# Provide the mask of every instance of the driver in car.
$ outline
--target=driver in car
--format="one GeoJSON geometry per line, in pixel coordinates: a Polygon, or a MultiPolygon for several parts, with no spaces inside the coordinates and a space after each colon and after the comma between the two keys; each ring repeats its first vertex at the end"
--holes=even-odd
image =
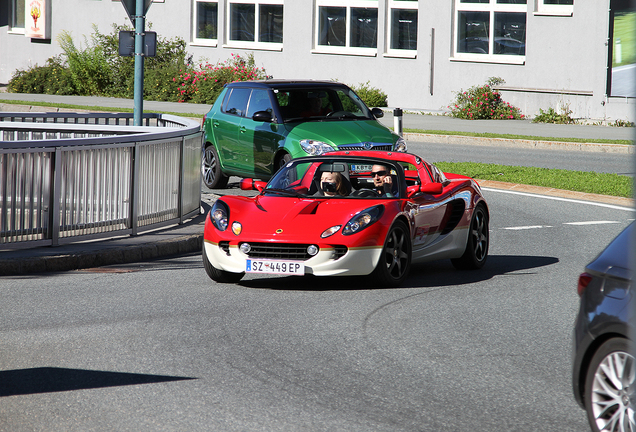
{"type": "Polygon", "coordinates": [[[393,182],[391,177],[390,172],[386,166],[382,165],[373,165],[371,173],[374,185],[374,190],[380,195],[384,197],[394,197],[393,190],[393,182]]]}

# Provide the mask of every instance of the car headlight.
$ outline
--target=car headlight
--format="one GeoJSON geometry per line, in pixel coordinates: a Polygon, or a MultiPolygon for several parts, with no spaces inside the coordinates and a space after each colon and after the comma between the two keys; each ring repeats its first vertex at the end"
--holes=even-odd
{"type": "Polygon", "coordinates": [[[223,201],[217,200],[209,213],[212,224],[220,231],[224,231],[228,228],[229,211],[228,207],[223,201]]]}
{"type": "Polygon", "coordinates": [[[335,151],[333,147],[323,142],[309,139],[304,139],[299,141],[302,149],[307,153],[312,156],[319,155],[330,152],[335,151]]]}
{"type": "Polygon", "coordinates": [[[394,151],[401,152],[406,152],[407,150],[407,145],[405,140],[403,137],[399,137],[397,141],[394,146],[394,151]]]}
{"type": "Polygon", "coordinates": [[[374,223],[379,220],[383,213],[384,209],[384,205],[378,205],[362,211],[353,216],[347,223],[342,231],[343,235],[351,235],[359,232],[363,230],[374,223]]]}

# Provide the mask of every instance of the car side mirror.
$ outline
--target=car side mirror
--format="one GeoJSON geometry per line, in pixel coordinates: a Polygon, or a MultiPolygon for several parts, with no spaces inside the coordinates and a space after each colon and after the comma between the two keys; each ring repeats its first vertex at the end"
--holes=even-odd
{"type": "Polygon", "coordinates": [[[256,190],[260,192],[266,187],[267,183],[262,181],[257,181],[253,179],[249,178],[245,178],[240,181],[240,189],[243,190],[256,190]]]}
{"type": "Polygon", "coordinates": [[[271,113],[272,112],[264,111],[258,111],[253,114],[252,119],[253,121],[262,122],[267,122],[271,123],[273,121],[273,117],[271,113]]]}
{"type": "Polygon", "coordinates": [[[379,108],[376,107],[371,109],[371,113],[377,118],[381,118],[384,116],[384,112],[379,108]]]}
{"type": "Polygon", "coordinates": [[[422,185],[415,185],[407,187],[407,198],[410,198],[421,192],[422,193],[433,195],[437,195],[442,193],[444,186],[442,183],[429,183],[422,185]]]}
{"type": "Polygon", "coordinates": [[[444,186],[442,183],[428,183],[420,186],[420,191],[427,194],[436,195],[441,194],[443,190],[444,186]]]}

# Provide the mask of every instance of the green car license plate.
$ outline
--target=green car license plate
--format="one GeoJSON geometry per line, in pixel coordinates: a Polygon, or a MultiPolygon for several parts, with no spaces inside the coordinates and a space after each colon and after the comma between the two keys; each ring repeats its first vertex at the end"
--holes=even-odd
{"type": "Polygon", "coordinates": [[[296,261],[265,260],[255,260],[251,259],[246,261],[246,273],[261,273],[276,274],[299,275],[304,275],[305,268],[303,263],[296,261]]]}

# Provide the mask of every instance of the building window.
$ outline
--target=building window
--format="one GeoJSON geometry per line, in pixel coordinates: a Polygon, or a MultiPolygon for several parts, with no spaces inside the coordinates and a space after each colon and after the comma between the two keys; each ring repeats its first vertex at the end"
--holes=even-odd
{"type": "Polygon", "coordinates": [[[194,44],[202,45],[215,46],[217,45],[218,37],[218,2],[215,0],[195,0],[193,5],[194,9],[193,18],[193,36],[192,40],[194,44]]]}
{"type": "Polygon", "coordinates": [[[316,5],[316,52],[326,52],[369,55],[377,54],[378,16],[378,0],[342,0],[338,1],[330,0],[317,0],[316,5]]]}
{"type": "Polygon", "coordinates": [[[389,0],[388,34],[388,46],[387,53],[391,54],[400,55],[401,51],[405,56],[414,57],[417,49],[418,6],[418,2],[411,0],[389,0]]]}
{"type": "Polygon", "coordinates": [[[455,0],[455,46],[454,59],[459,60],[481,61],[511,63],[521,63],[525,62],[526,36],[526,20],[527,0],[455,0]]]}
{"type": "Polygon", "coordinates": [[[574,0],[537,0],[537,7],[536,14],[551,15],[571,16],[573,13],[573,6],[574,0]]]}
{"type": "Polygon", "coordinates": [[[230,0],[228,10],[227,42],[231,47],[282,50],[283,36],[283,5],[280,1],[249,1],[245,0],[239,1],[230,0]]]}
{"type": "Polygon", "coordinates": [[[10,0],[9,5],[10,12],[9,20],[10,32],[22,33],[23,35],[25,28],[25,6],[26,2],[23,0],[10,0]]]}

